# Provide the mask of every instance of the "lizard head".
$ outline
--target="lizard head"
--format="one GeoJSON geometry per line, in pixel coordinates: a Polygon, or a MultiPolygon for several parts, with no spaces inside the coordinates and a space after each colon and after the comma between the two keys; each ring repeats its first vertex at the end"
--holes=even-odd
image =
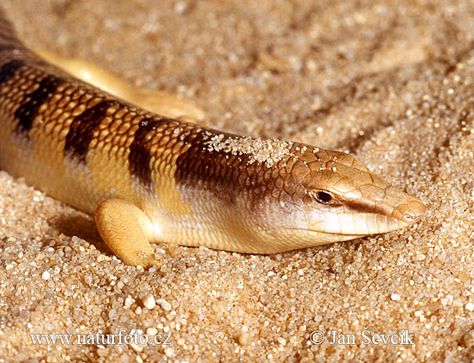
{"type": "Polygon", "coordinates": [[[274,205],[279,204],[278,210],[273,217],[288,232],[286,237],[294,244],[296,235],[302,245],[309,246],[352,239],[368,235],[388,232],[414,224],[423,216],[426,207],[419,199],[388,183],[372,172],[361,162],[352,155],[340,152],[320,150],[309,146],[297,146],[293,156],[278,165],[282,181],[274,205]]]}

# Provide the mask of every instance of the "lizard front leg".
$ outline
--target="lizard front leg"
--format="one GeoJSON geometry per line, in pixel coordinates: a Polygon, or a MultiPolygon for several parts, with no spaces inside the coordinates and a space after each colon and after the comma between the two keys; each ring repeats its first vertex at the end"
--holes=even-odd
{"type": "Polygon", "coordinates": [[[129,202],[119,199],[107,199],[98,205],[95,214],[96,225],[99,233],[110,250],[126,264],[145,267],[160,267],[161,265],[154,256],[154,252],[149,242],[155,238],[153,224],[149,218],[140,208],[129,202]]]}

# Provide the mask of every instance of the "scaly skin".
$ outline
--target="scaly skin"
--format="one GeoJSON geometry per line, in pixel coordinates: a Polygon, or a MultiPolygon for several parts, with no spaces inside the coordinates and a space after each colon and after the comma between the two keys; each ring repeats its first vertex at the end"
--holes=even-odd
{"type": "Polygon", "coordinates": [[[27,182],[75,208],[95,215],[98,230],[110,249],[126,263],[145,266],[158,265],[149,242],[156,241],[250,253],[273,253],[347,240],[375,233],[383,233],[413,224],[424,214],[425,207],[419,200],[388,184],[372,173],[352,155],[287,141],[239,136],[152,114],[81,81],[41,59],[20,42],[5,17],[0,13],[0,167],[16,177],[24,177],[27,182]]]}

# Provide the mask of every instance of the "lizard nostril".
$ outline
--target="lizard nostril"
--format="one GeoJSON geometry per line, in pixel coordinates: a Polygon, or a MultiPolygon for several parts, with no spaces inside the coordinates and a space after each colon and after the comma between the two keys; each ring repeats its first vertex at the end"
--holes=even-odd
{"type": "Polygon", "coordinates": [[[413,200],[408,203],[402,204],[396,207],[393,212],[393,216],[408,224],[412,224],[419,220],[424,214],[426,210],[426,206],[418,200],[413,200]]]}
{"type": "Polygon", "coordinates": [[[406,212],[402,217],[405,221],[409,223],[413,223],[416,220],[417,216],[416,214],[411,211],[410,212],[406,212]]]}

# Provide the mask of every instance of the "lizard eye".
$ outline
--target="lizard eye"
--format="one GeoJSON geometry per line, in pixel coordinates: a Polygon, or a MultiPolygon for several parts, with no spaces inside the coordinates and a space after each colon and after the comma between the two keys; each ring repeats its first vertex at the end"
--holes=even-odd
{"type": "Polygon", "coordinates": [[[332,193],[325,190],[315,190],[310,192],[310,194],[315,201],[321,204],[327,205],[331,205],[335,206],[336,205],[340,205],[340,203],[338,203],[337,199],[332,193]]]}

